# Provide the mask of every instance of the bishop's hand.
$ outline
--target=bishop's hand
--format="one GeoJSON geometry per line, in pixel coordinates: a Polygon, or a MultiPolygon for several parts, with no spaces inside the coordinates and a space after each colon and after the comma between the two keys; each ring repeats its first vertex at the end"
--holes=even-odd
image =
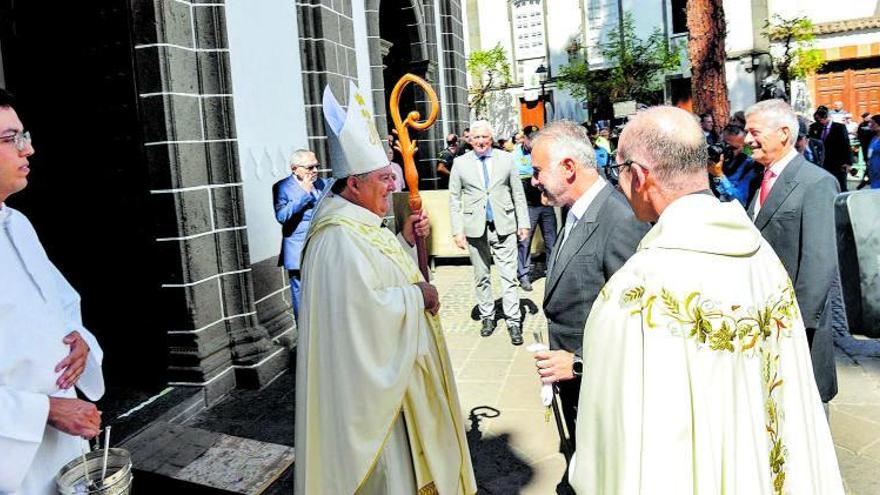
{"type": "Polygon", "coordinates": [[[424,308],[432,314],[435,315],[439,312],[440,304],[438,291],[434,286],[426,282],[419,282],[415,284],[421,289],[424,303],[424,308]]]}
{"type": "Polygon", "coordinates": [[[416,236],[426,238],[430,233],[430,222],[423,208],[417,212],[410,215],[404,222],[402,233],[404,238],[411,246],[416,244],[416,236]]]}

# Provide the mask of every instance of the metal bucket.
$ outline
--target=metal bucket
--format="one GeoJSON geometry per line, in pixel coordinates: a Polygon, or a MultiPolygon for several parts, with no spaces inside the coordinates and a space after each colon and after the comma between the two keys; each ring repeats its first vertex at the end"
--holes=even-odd
{"type": "Polygon", "coordinates": [[[103,464],[104,449],[96,450],[86,453],[84,462],[82,457],[78,457],[67,464],[61,469],[56,477],[56,484],[60,495],[130,495],[133,478],[131,456],[127,450],[118,448],[110,448],[108,453],[107,474],[103,482],[100,481],[103,464]],[[93,486],[88,486],[85,471],[93,482],[93,486]]]}

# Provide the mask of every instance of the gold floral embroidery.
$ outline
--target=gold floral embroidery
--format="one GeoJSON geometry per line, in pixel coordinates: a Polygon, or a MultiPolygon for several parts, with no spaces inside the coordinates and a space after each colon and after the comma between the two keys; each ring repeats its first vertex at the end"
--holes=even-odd
{"type": "Polygon", "coordinates": [[[648,293],[644,286],[634,286],[622,292],[621,303],[623,307],[634,307],[631,315],[641,315],[650,330],[659,327],[658,318],[674,334],[686,335],[701,347],[707,347],[713,351],[721,352],[757,354],[761,360],[764,386],[766,429],[770,446],[769,462],[775,495],[782,495],[785,483],[785,466],[787,451],[779,432],[783,417],[778,408],[778,392],[784,382],[779,376],[779,339],[789,337],[793,319],[799,314],[793,288],[790,283],[762,307],[746,309],[739,305],[731,305],[728,310],[715,302],[703,298],[699,292],[692,292],[682,300],[665,288],[661,288],[658,295],[648,293]]]}
{"type": "Polygon", "coordinates": [[[431,482],[419,489],[417,495],[439,495],[439,491],[438,491],[434,482],[431,482]]]}

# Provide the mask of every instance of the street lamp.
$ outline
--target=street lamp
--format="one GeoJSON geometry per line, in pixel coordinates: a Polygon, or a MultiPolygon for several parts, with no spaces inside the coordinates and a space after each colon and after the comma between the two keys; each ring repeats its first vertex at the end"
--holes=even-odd
{"type": "Polygon", "coordinates": [[[549,71],[547,67],[546,68],[543,63],[536,69],[535,73],[538,77],[540,82],[541,88],[541,94],[542,108],[544,124],[546,125],[547,116],[545,84],[549,76],[549,71]]]}

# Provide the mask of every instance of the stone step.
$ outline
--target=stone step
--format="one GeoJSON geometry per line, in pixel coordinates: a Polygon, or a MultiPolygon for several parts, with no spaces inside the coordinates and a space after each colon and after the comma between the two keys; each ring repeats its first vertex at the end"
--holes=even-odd
{"type": "Polygon", "coordinates": [[[234,494],[257,495],[267,493],[270,486],[293,467],[294,451],[291,447],[233,436],[167,422],[157,422],[119,446],[131,452],[134,471],[134,493],[234,494]]]}

